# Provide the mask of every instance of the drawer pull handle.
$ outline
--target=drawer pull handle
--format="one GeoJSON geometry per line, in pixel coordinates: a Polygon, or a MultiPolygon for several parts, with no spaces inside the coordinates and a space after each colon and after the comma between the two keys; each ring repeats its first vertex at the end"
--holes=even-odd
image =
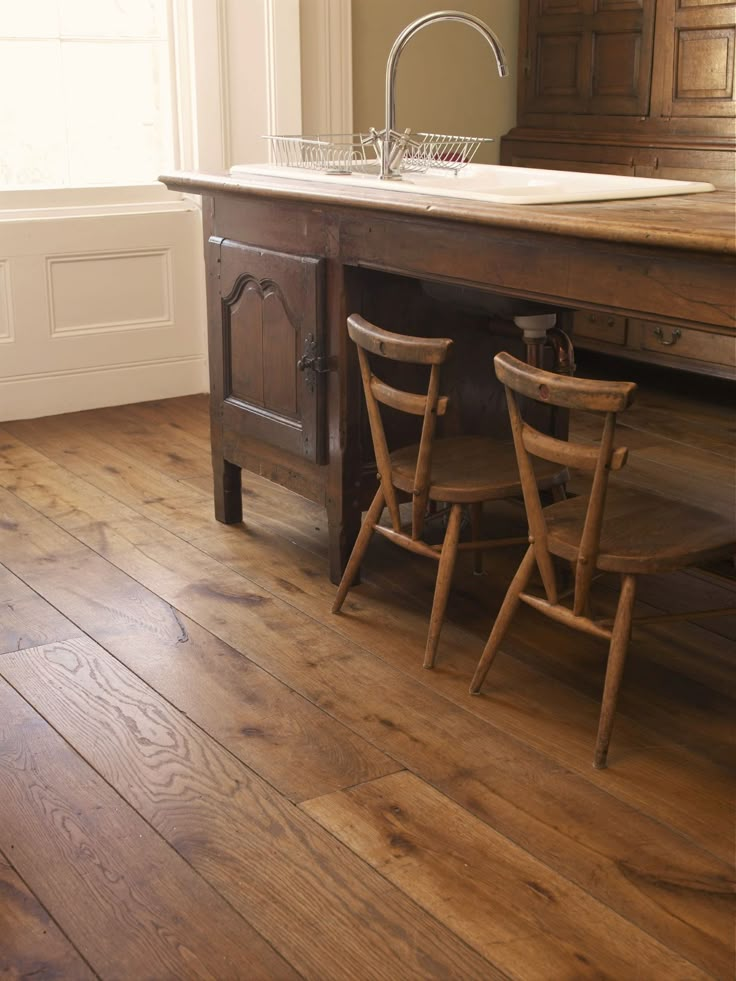
{"type": "Polygon", "coordinates": [[[672,330],[670,339],[665,339],[663,328],[657,325],[654,329],[654,334],[663,346],[673,346],[681,336],[681,330],[678,328],[673,328],[672,330]]]}

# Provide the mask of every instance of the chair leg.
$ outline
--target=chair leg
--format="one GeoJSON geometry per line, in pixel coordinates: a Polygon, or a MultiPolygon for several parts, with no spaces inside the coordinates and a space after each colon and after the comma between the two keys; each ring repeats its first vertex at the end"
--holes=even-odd
{"type": "Polygon", "coordinates": [[[335,613],[339,612],[348,592],[356,577],[371,537],[385,505],[385,497],[383,489],[380,485],[362,524],[349,559],[338,588],[331,612],[335,613]]]}
{"type": "Polygon", "coordinates": [[[534,546],[530,545],[508,589],[477,667],[471,683],[470,694],[478,694],[520,601],[519,596],[528,583],[535,565],[535,551],[534,546]]]}
{"type": "Polygon", "coordinates": [[[462,505],[453,503],[450,513],[440,556],[427,642],[425,650],[424,667],[429,669],[433,667],[445,612],[456,559],[462,518],[462,505]]]}
{"type": "Polygon", "coordinates": [[[631,633],[632,615],[635,596],[636,578],[631,575],[624,575],[611,637],[598,731],[594,759],[594,768],[605,768],[616,705],[631,633]]]}
{"type": "MultiPolygon", "coordinates": [[[[482,503],[473,503],[469,505],[471,524],[471,537],[473,541],[479,541],[482,537],[482,519],[483,507],[482,503]]],[[[483,549],[477,549],[473,551],[474,561],[474,575],[482,575],[484,571],[483,566],[483,549]]]]}

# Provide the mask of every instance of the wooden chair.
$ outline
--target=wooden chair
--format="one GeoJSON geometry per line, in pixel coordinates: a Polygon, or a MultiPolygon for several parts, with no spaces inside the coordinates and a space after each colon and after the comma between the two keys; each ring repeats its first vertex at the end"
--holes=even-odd
{"type": "MultiPolygon", "coordinates": [[[[476,570],[480,572],[482,550],[527,540],[517,538],[480,541],[482,502],[521,495],[521,488],[513,445],[485,437],[467,436],[435,439],[436,419],[447,412],[448,398],[440,395],[440,370],[452,347],[451,339],[412,337],[389,332],[355,315],[348,317],[348,332],[357,348],[380,485],[362,524],[331,610],[338,613],[357,574],[374,531],[410,551],[439,561],[437,578],[423,665],[433,667],[458,549],[474,549],[476,570]],[[408,364],[429,366],[429,380],[426,394],[407,393],[381,381],[372,371],[368,354],[408,364]],[[385,435],[379,403],[423,418],[420,443],[390,452],[385,435]],[[450,507],[443,543],[435,546],[422,540],[428,507],[440,502],[450,507]],[[403,528],[398,496],[407,494],[411,500],[411,524],[403,528]],[[469,505],[472,541],[460,543],[462,512],[469,505]],[[386,506],[390,516],[390,528],[378,523],[386,506]]],[[[557,488],[563,496],[566,470],[543,463],[535,471],[535,479],[543,489],[557,488]]]]}
{"type": "MultiPolygon", "coordinates": [[[[530,367],[504,352],[495,357],[496,374],[505,386],[530,531],[530,545],[510,585],[472,680],[470,693],[478,694],[520,601],[559,622],[607,641],[609,650],[594,761],[595,768],[605,767],[619,687],[630,637],[637,575],[672,571],[733,554],[736,544],[736,526],[718,515],[663,496],[626,487],[609,486],[609,472],[622,469],[627,459],[627,448],[613,446],[617,413],[630,406],[637,385],[565,377],[530,367]],[[536,431],[521,418],[518,395],[568,409],[582,409],[604,413],[601,445],[564,442],[536,431]],[[592,473],[590,494],[542,507],[532,471],[532,456],[592,473]],[[621,589],[614,620],[593,619],[590,610],[590,588],[597,571],[621,574],[621,589]],[[565,605],[556,583],[553,555],[574,565],[574,588],[571,606],[565,605]],[[541,575],[545,598],[526,591],[535,566],[541,575]]],[[[642,618],[647,622],[714,616],[734,612],[726,609],[642,618]]]]}

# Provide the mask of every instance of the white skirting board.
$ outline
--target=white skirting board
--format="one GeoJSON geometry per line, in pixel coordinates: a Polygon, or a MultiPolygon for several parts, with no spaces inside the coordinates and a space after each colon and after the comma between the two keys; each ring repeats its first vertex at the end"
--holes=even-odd
{"type": "Polygon", "coordinates": [[[202,393],[208,391],[207,362],[201,355],[166,361],[133,364],[41,375],[33,375],[0,381],[0,423],[17,419],[24,419],[124,404],[202,393]]]}

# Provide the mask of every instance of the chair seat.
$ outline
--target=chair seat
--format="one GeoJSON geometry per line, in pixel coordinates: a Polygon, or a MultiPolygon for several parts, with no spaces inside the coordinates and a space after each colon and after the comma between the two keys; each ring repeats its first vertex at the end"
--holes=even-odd
{"type": "MultiPolygon", "coordinates": [[[[434,440],[429,495],[431,500],[449,503],[477,503],[494,499],[499,499],[522,494],[517,460],[513,445],[486,437],[462,436],[434,440]]],[[[393,482],[398,489],[411,493],[414,486],[419,444],[395,450],[390,456],[393,482]]],[[[556,464],[535,460],[535,473],[542,490],[567,480],[567,471],[556,464]]]]}
{"type": "MultiPolygon", "coordinates": [[[[736,550],[736,519],[729,521],[719,515],[686,503],[632,488],[610,484],[606,498],[605,517],[596,566],[599,570],[631,574],[667,571],[729,555],[736,550]]],[[[570,561],[576,558],[587,507],[587,495],[552,504],[544,509],[548,532],[548,547],[552,553],[570,561]]]]}

